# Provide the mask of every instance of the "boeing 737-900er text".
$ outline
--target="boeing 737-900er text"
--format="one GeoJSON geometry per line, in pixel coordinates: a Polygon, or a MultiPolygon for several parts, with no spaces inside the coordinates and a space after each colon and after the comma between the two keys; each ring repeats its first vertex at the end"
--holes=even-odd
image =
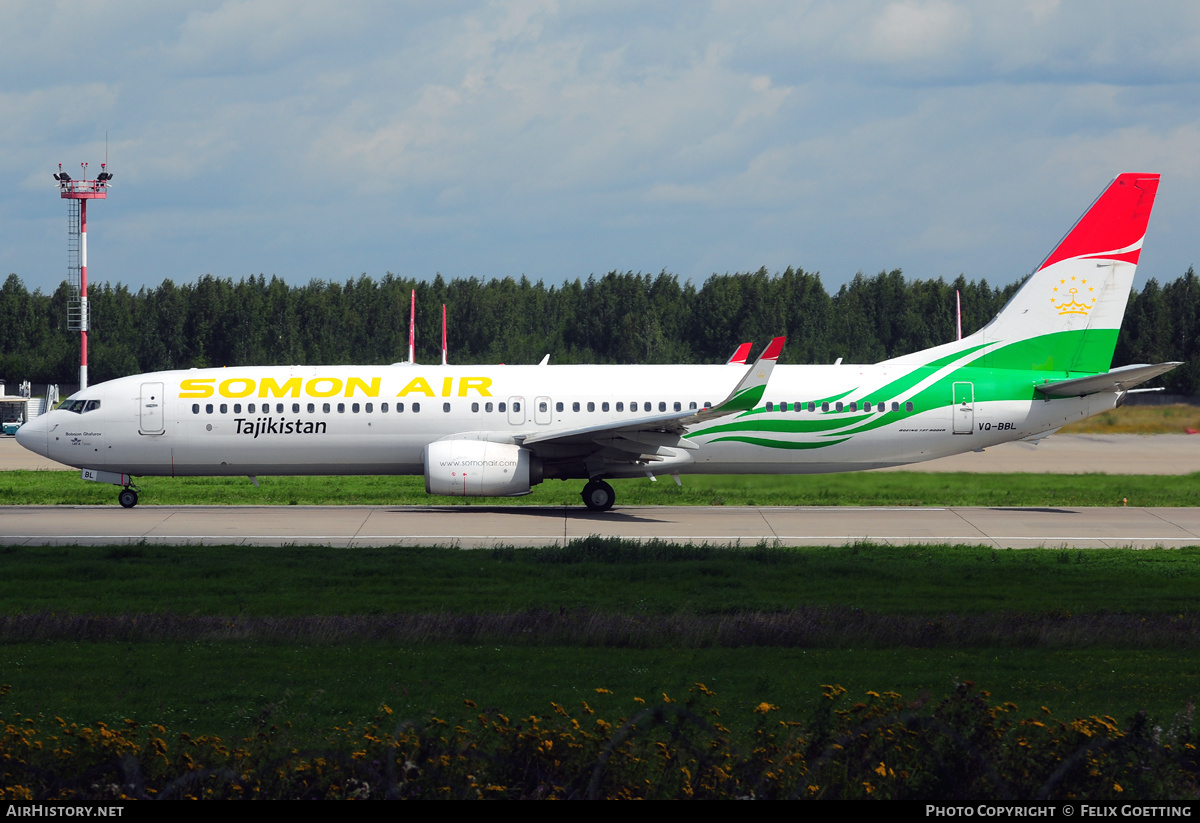
{"type": "Polygon", "coordinates": [[[82,470],[82,478],[122,486],[117,499],[126,508],[137,504],[136,476],[422,474],[431,495],[521,496],[545,479],[584,479],[583,500],[591,510],[609,510],[616,497],[605,479],[659,474],[810,473],[871,469],[922,461],[1020,439],[1037,440],[1066,424],[1117,407],[1131,388],[1175,367],[1175,362],[1109,369],[1160,176],[1126,173],[1113,181],[988,326],[960,340],[872,365],[776,365],[784,340],[776,337],[750,367],[655,365],[246,367],[159,372],[125,377],[86,388],[19,429],[17,439],[27,449],[82,470]]]}

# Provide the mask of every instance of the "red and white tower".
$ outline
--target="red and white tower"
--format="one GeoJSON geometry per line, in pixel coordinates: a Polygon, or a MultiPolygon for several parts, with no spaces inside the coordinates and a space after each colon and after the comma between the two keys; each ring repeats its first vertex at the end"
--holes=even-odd
{"type": "Polygon", "coordinates": [[[68,283],[72,292],[68,304],[68,329],[81,331],[81,340],[80,390],[87,388],[87,338],[90,316],[87,291],[87,201],[95,199],[106,199],[107,191],[113,175],[107,172],[106,163],[101,165],[103,171],[94,179],[88,179],[87,163],[81,163],[82,179],[74,180],[59,167],[59,172],[53,175],[59,186],[61,198],[69,201],[68,247],[68,283]]]}

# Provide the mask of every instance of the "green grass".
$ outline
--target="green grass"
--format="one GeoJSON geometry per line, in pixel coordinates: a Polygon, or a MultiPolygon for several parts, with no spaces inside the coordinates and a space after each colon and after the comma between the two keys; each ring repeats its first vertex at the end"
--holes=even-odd
{"type": "MultiPolygon", "coordinates": [[[[1200,489],[1200,473],[1185,476],[1001,474],[899,472],[782,476],[686,476],[681,489],[669,476],[653,484],[646,479],[613,481],[619,505],[768,506],[794,505],[995,506],[1120,506],[1125,498],[1131,506],[1194,506],[1200,489]]],[[[142,505],[561,505],[580,506],[581,481],[549,481],[535,487],[531,495],[517,498],[450,498],[425,495],[423,477],[261,477],[257,488],[246,478],[204,478],[139,478],[142,505]]],[[[115,486],[82,481],[77,472],[0,471],[0,499],[11,505],[117,505],[115,486]]]]}
{"type": "Polygon", "coordinates": [[[984,614],[995,611],[1096,613],[1179,614],[1195,612],[1200,581],[1200,549],[1102,550],[1002,550],[965,546],[859,546],[794,549],[692,547],[653,543],[644,545],[594,538],[559,549],[509,549],[462,551],[438,548],[212,547],[121,546],[117,547],[0,547],[0,615],[40,612],[99,614],[166,613],[183,615],[274,616],[504,613],[540,610],[644,615],[705,615],[837,606],[885,614],[984,614]]]}
{"type": "Polygon", "coordinates": [[[467,717],[466,698],[517,717],[583,701],[614,716],[630,714],[634,699],[679,695],[697,681],[716,691],[719,704],[752,721],[748,708],[764,700],[800,715],[814,704],[822,683],[841,683],[855,698],[870,689],[939,697],[966,679],[1028,710],[1045,704],[1062,717],[1106,713],[1122,719],[1141,709],[1167,720],[1200,694],[1200,617],[1194,595],[1200,580],[1200,550],[1001,551],[964,546],[722,549],[588,539],[560,549],[457,550],[428,548],[6,547],[0,550],[0,682],[14,686],[0,709],[83,722],[161,722],[174,732],[244,735],[258,718],[291,722],[297,739],[314,740],[330,726],[370,717],[384,702],[406,719],[467,717]],[[757,619],[798,618],[809,639],[794,643],[786,635],[717,639],[705,633],[724,621],[757,619]],[[438,628],[412,639],[393,629],[405,614],[453,621],[475,617],[482,627],[467,640],[438,628]],[[653,629],[642,640],[615,640],[589,626],[590,615],[653,629]],[[506,630],[505,615],[529,616],[520,632],[506,630]],[[575,620],[583,627],[558,635],[557,627],[575,620]]]}
{"type": "Polygon", "coordinates": [[[911,700],[927,694],[938,700],[967,678],[992,692],[995,702],[1010,700],[1031,716],[1044,704],[1061,717],[1111,714],[1123,721],[1140,709],[1166,722],[1197,696],[1195,673],[1200,667],[1200,652],[1132,649],[1043,650],[1037,649],[624,649],[451,644],[404,648],[371,642],[339,646],[235,643],[0,643],[0,670],[14,691],[0,703],[0,715],[17,708],[24,716],[62,716],[67,722],[120,724],[126,718],[164,724],[169,732],[210,733],[229,738],[248,734],[258,718],[280,725],[288,721],[298,742],[310,742],[332,727],[369,718],[385,703],[402,719],[423,720],[433,715],[454,722],[473,716],[464,699],[517,718],[550,713],[552,702],[577,707],[582,700],[606,717],[628,716],[636,711],[635,696],[656,703],[664,693],[678,700],[694,682],[701,682],[717,693],[716,703],[729,723],[754,721],[748,709],[765,700],[780,707],[784,717],[805,717],[819,698],[821,684],[838,683],[848,688],[852,703],[870,690],[895,690],[911,700]],[[612,696],[596,694],[597,687],[612,690],[612,696]]]}

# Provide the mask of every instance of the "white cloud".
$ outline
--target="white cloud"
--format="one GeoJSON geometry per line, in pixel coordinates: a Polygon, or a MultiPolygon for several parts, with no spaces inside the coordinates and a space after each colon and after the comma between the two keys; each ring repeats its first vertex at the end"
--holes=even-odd
{"type": "MultiPolygon", "coordinates": [[[[0,269],[61,275],[61,253],[27,228],[29,219],[61,224],[60,204],[46,186],[55,163],[99,162],[107,130],[118,184],[99,219],[147,229],[110,232],[103,253],[134,282],[153,281],[181,246],[199,270],[231,275],[260,269],[298,280],[405,266],[417,276],[437,271],[562,277],[627,266],[695,275],[761,265],[820,268],[832,284],[861,267],[1012,278],[1043,254],[1047,224],[1086,204],[1107,178],[1129,166],[1164,173],[1163,196],[1185,214],[1200,208],[1195,140],[1200,129],[1200,6],[1183,2],[1024,2],[982,4],[942,0],[668,3],[455,2],[414,4],[214,0],[181,8],[137,0],[8,4],[6,49],[0,56],[0,167],[21,183],[0,194],[0,269]],[[168,232],[150,229],[176,213],[186,215],[168,232]],[[84,35],[95,49],[63,48],[84,35]]],[[[1181,222],[1159,241],[1175,266],[1190,261],[1192,239],[1181,222]]]]}
{"type": "Polygon", "coordinates": [[[861,54],[862,59],[887,63],[905,63],[943,58],[947,55],[957,56],[967,41],[971,27],[967,10],[944,0],[903,0],[903,2],[889,3],[869,24],[861,54]]]}

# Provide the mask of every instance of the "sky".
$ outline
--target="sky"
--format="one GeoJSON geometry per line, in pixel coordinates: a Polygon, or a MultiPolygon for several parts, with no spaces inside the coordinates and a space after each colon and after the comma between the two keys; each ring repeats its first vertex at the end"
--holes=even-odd
{"type": "Polygon", "coordinates": [[[392,274],[419,279],[525,277],[551,285],[612,271],[670,272],[699,285],[713,273],[796,267],[818,272],[831,292],[856,274],[901,268],[909,279],[966,278],[1004,285],[1033,270],[1113,177],[1127,171],[1163,174],[1135,285],[1175,279],[1197,261],[1195,217],[1200,209],[1200,5],[1189,0],[970,3],[933,0],[806,2],[659,2],[516,0],[495,3],[256,0],[168,3],[133,0],[0,0],[7,31],[0,61],[0,277],[15,271],[28,288],[51,292],[67,275],[67,204],[58,197],[53,171],[97,173],[106,156],[115,182],[107,200],[89,208],[89,280],[143,286],[265,274],[296,284],[392,274]]]}

